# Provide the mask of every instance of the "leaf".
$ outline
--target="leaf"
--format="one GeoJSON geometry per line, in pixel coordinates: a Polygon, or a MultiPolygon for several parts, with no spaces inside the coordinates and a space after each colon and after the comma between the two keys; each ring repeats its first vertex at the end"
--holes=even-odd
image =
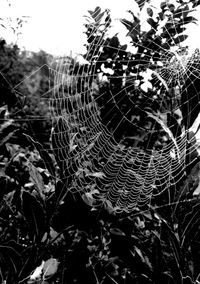
{"type": "Polygon", "coordinates": [[[98,19],[102,17],[104,13],[101,13],[100,15],[101,9],[99,6],[97,6],[94,11],[90,10],[88,10],[89,13],[96,22],[97,22],[100,20],[98,19]]]}
{"type": "Polygon", "coordinates": [[[169,4],[168,7],[171,12],[173,12],[175,10],[175,6],[173,4],[169,4]]]}
{"type": "Polygon", "coordinates": [[[178,8],[178,9],[174,11],[173,17],[176,18],[181,18],[183,14],[183,9],[182,8],[178,8]]]}
{"type": "Polygon", "coordinates": [[[178,34],[180,34],[184,32],[187,28],[185,27],[177,27],[176,30],[178,34]]]}
{"type": "Polygon", "coordinates": [[[195,137],[198,142],[198,132],[200,125],[200,113],[199,113],[192,125],[189,129],[189,134],[191,132],[195,134],[195,137]]]}
{"type": "Polygon", "coordinates": [[[2,27],[6,29],[6,26],[2,24],[0,24],[2,27]]]}
{"type": "Polygon", "coordinates": [[[77,146],[79,146],[74,143],[77,135],[77,133],[73,134],[73,135],[70,140],[69,145],[69,153],[73,152],[77,147],[77,146]]]}
{"type": "Polygon", "coordinates": [[[57,271],[59,263],[57,260],[58,259],[52,258],[48,259],[44,264],[43,269],[43,279],[45,280],[51,278],[57,271]]]}
{"type": "Polygon", "coordinates": [[[0,125],[0,132],[2,132],[11,125],[13,124],[14,120],[12,119],[10,119],[4,122],[4,123],[0,125]]]}
{"type": "Polygon", "coordinates": [[[199,196],[200,194],[200,182],[197,187],[193,193],[193,196],[199,196]]]}
{"type": "Polygon", "coordinates": [[[113,36],[110,40],[110,46],[115,48],[119,48],[118,47],[120,43],[119,42],[119,40],[117,36],[113,36]]]}
{"type": "Polygon", "coordinates": [[[158,18],[160,22],[160,20],[163,21],[164,20],[164,16],[165,17],[163,12],[159,12],[161,13],[158,13],[158,18]]]}
{"type": "Polygon", "coordinates": [[[147,3],[150,1],[148,0],[135,0],[135,1],[138,5],[141,11],[142,9],[146,2],[147,3]]]}
{"type": "Polygon", "coordinates": [[[113,214],[115,211],[115,209],[112,204],[109,200],[105,200],[103,204],[104,204],[105,209],[111,214],[113,214]]]}
{"type": "Polygon", "coordinates": [[[195,10],[191,10],[188,5],[184,5],[186,6],[183,8],[183,16],[184,18],[188,16],[187,15],[193,11],[195,10]]]}
{"type": "Polygon", "coordinates": [[[128,47],[126,43],[125,45],[122,45],[120,49],[124,51],[126,51],[127,47],[128,47]]]}
{"type": "Polygon", "coordinates": [[[101,12],[103,13],[98,14],[95,18],[96,23],[100,23],[100,22],[103,17],[105,13],[106,12],[101,12]]]}
{"type": "Polygon", "coordinates": [[[147,20],[148,24],[149,24],[154,28],[155,28],[157,23],[151,18],[148,18],[147,20]]]}
{"type": "Polygon", "coordinates": [[[167,6],[167,2],[161,2],[160,7],[162,10],[167,6]]]}
{"type": "Polygon", "coordinates": [[[151,17],[153,16],[153,10],[152,9],[148,7],[147,10],[148,15],[151,17]]]}
{"type": "Polygon", "coordinates": [[[30,280],[36,280],[34,281],[41,279],[44,266],[45,262],[43,260],[41,264],[41,265],[37,267],[34,271],[30,276],[30,280]]]}
{"type": "Polygon", "coordinates": [[[122,19],[120,20],[122,24],[124,24],[128,31],[128,34],[126,35],[130,36],[133,41],[138,41],[137,37],[140,33],[140,19],[133,15],[134,19],[133,22],[129,21],[125,19],[122,19]]]}
{"type": "Polygon", "coordinates": [[[11,132],[7,135],[1,139],[0,146],[1,147],[9,141],[11,137],[13,137],[17,130],[15,130],[11,132]]]}
{"type": "Polygon", "coordinates": [[[32,183],[33,182],[37,189],[37,191],[39,195],[43,200],[44,198],[44,188],[45,188],[42,176],[41,175],[38,170],[33,164],[29,163],[28,168],[29,168],[29,172],[32,183]]]}
{"type": "Polygon", "coordinates": [[[197,19],[191,16],[189,17],[187,17],[183,19],[180,23],[181,24],[195,23],[197,22],[197,19]]]}
{"type": "Polygon", "coordinates": [[[55,231],[51,226],[50,228],[50,232],[48,233],[46,232],[43,237],[42,240],[42,242],[46,242],[48,240],[52,243],[50,244],[54,243],[58,244],[64,240],[64,237],[62,233],[59,233],[55,231]]]}
{"type": "Polygon", "coordinates": [[[111,228],[110,231],[111,234],[118,236],[125,236],[125,233],[123,231],[118,228],[111,228]]]}
{"type": "Polygon", "coordinates": [[[39,142],[34,141],[34,139],[28,135],[27,134],[23,134],[32,144],[36,149],[39,153],[46,167],[46,168],[53,177],[55,176],[55,169],[54,162],[50,155],[49,154],[43,147],[39,142]]]}
{"type": "Polygon", "coordinates": [[[30,275],[30,273],[33,269],[33,266],[36,262],[38,258],[38,252],[36,251],[34,245],[33,247],[29,247],[24,251],[25,255],[24,261],[19,272],[18,276],[19,280],[25,279],[24,278],[28,275],[30,275]]]}
{"type": "Polygon", "coordinates": [[[179,36],[174,39],[174,43],[177,44],[178,44],[184,41],[188,38],[188,35],[181,35],[179,36]]]}
{"type": "Polygon", "coordinates": [[[180,152],[179,149],[178,145],[175,138],[174,138],[173,134],[169,128],[168,127],[163,120],[156,116],[151,113],[147,112],[145,113],[147,113],[149,117],[153,118],[163,129],[169,136],[173,142],[177,152],[176,154],[177,154],[180,161],[179,152],[180,152]]]}
{"type": "Polygon", "coordinates": [[[121,21],[125,26],[128,30],[131,30],[132,22],[125,19],[121,19],[121,21]]]}
{"type": "Polygon", "coordinates": [[[87,192],[83,194],[82,197],[83,200],[87,205],[92,206],[94,203],[94,199],[92,193],[88,192],[87,192]]]}
{"type": "Polygon", "coordinates": [[[163,231],[164,229],[166,233],[166,237],[168,237],[171,244],[173,254],[176,261],[177,267],[179,271],[181,267],[181,256],[180,243],[176,236],[170,227],[165,220],[162,220],[163,231]]]}
{"type": "Polygon", "coordinates": [[[191,10],[188,5],[183,6],[185,7],[178,8],[178,9],[174,11],[173,17],[176,18],[182,18],[180,17],[186,18],[189,13],[195,10],[191,10]]]}
{"type": "Polygon", "coordinates": [[[193,6],[192,7],[194,8],[198,6],[199,4],[200,6],[200,0],[197,0],[193,2],[193,6]]]}
{"type": "Polygon", "coordinates": [[[10,267],[14,273],[17,273],[18,269],[19,266],[20,268],[21,262],[21,256],[14,247],[10,246],[12,245],[8,243],[6,244],[4,244],[0,245],[0,249],[1,255],[4,261],[5,264],[6,262],[9,267],[10,265],[10,267]]]}
{"type": "Polygon", "coordinates": [[[134,248],[137,254],[140,258],[142,262],[146,264],[150,269],[151,270],[152,270],[152,266],[149,259],[138,247],[134,246],[134,248]]]}
{"type": "Polygon", "coordinates": [[[28,224],[32,234],[33,239],[35,237],[37,237],[39,240],[44,234],[45,230],[46,220],[43,206],[40,203],[33,195],[26,191],[23,191],[22,196],[22,207],[24,215],[25,218],[28,224]]]}
{"type": "Polygon", "coordinates": [[[193,206],[191,211],[187,214],[186,214],[183,222],[181,226],[182,231],[180,239],[181,239],[181,247],[186,247],[184,246],[188,245],[198,232],[200,224],[200,204],[196,204],[198,205],[193,206]]]}

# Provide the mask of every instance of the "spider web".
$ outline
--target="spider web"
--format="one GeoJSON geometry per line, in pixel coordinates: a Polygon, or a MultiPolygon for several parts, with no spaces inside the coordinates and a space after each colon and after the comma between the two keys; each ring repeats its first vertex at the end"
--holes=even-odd
{"type": "MultiPolygon", "coordinates": [[[[57,122],[52,135],[52,146],[60,165],[64,178],[73,178],[70,187],[72,191],[79,191],[86,194],[93,206],[98,201],[105,202],[115,210],[122,210],[131,211],[137,206],[148,204],[153,196],[178,183],[186,175],[185,168],[186,154],[190,155],[197,150],[198,145],[194,144],[186,151],[188,143],[188,129],[181,128],[181,134],[173,133],[167,125],[167,112],[179,113],[181,108],[180,94],[175,93],[178,88],[182,93],[187,92],[187,84],[185,88],[183,83],[191,78],[191,73],[198,79],[197,71],[199,59],[198,49],[192,55],[188,55],[188,50],[180,47],[178,51],[164,50],[158,64],[153,69],[148,60],[142,62],[145,71],[150,70],[155,84],[163,85],[160,103],[160,112],[156,114],[149,111],[151,104],[144,104],[149,100],[148,95],[140,86],[135,86],[140,74],[136,73],[134,81],[131,85],[145,101],[143,105],[137,106],[138,110],[153,121],[148,121],[148,126],[137,123],[132,119],[135,99],[130,97],[130,92],[125,87],[125,95],[128,99],[129,106],[123,109],[120,92],[114,94],[110,88],[107,103],[114,102],[108,112],[104,113],[103,106],[99,106],[99,101],[104,97],[105,93],[99,94],[99,88],[97,82],[101,74],[93,73],[93,68],[86,70],[73,63],[69,71],[63,62],[59,62],[55,77],[55,87],[52,102],[53,116],[57,122]],[[126,145],[123,135],[119,136],[123,127],[128,125],[141,130],[145,133],[141,139],[147,136],[147,143],[136,148],[134,144],[139,144],[137,139],[130,145],[126,145]],[[165,107],[165,98],[171,89],[170,105],[170,109],[165,107]],[[152,147],[150,141],[156,134],[157,138],[152,147]],[[162,139],[161,148],[158,142],[162,139]],[[163,139],[168,141],[164,143],[163,139]]],[[[100,48],[103,44],[104,38],[100,38],[98,44],[94,40],[90,45],[85,59],[89,61],[91,65],[97,64],[101,52],[100,48]],[[89,50],[94,50],[92,59],[89,50]]],[[[116,49],[115,57],[113,61],[117,62],[120,49],[116,49]]],[[[196,90],[194,96],[198,95],[196,90]]],[[[128,81],[129,77],[124,79],[128,81]]]]}
{"type": "MultiPolygon", "coordinates": [[[[197,153],[198,144],[194,135],[187,134],[197,132],[199,120],[198,115],[199,110],[198,104],[188,108],[193,99],[199,101],[198,91],[195,86],[195,81],[199,80],[199,52],[197,48],[191,55],[189,49],[180,44],[175,48],[163,48],[164,44],[160,47],[160,56],[156,57],[151,45],[155,41],[156,37],[144,48],[150,50],[150,58],[142,53],[136,53],[141,56],[132,73],[127,75],[126,69],[131,62],[136,60],[136,56],[130,53],[124,69],[118,76],[112,73],[112,66],[118,64],[121,59],[119,55],[124,49],[115,46],[114,57],[102,60],[102,47],[111,47],[105,43],[105,37],[98,35],[106,34],[107,28],[102,32],[101,20],[97,20],[98,26],[90,36],[93,37],[89,45],[85,59],[87,63],[82,65],[73,61],[69,64],[60,61],[55,72],[55,86],[51,102],[52,114],[56,122],[52,134],[52,146],[63,176],[72,192],[80,192],[87,203],[94,206],[104,203],[115,211],[131,211],[137,207],[148,205],[155,196],[180,183],[186,175],[186,165],[187,157],[197,153]],[[116,88],[118,81],[122,79],[122,87],[116,88]],[[110,69],[106,71],[106,66],[111,62],[110,69]],[[190,116],[193,123],[186,123],[190,116]],[[132,137],[128,137],[126,129],[131,133],[132,137]],[[189,86],[193,86],[192,94],[189,86]],[[155,101],[159,107],[155,108],[155,101]],[[105,111],[105,104],[109,105],[105,111]],[[194,108],[198,108],[196,114],[194,108]],[[186,121],[185,126],[182,121],[186,121]]],[[[174,40],[168,31],[168,42],[165,41],[165,46],[170,45],[170,41],[174,40]]],[[[101,10],[97,8],[92,15],[98,18],[101,10]]],[[[138,49],[142,47],[140,42],[132,42],[138,49]]],[[[197,155],[193,155],[195,157],[190,161],[191,165],[197,159],[197,155]]],[[[174,20],[174,28],[176,24],[174,20]]]]}
{"type": "MultiPolygon", "coordinates": [[[[198,49],[191,53],[187,47],[181,45],[184,35],[180,38],[176,31],[177,19],[170,17],[174,28],[175,37],[166,29],[161,28],[152,36],[147,44],[143,47],[137,35],[138,26],[143,24],[135,18],[134,27],[128,30],[133,44],[137,49],[136,53],[128,52],[118,41],[117,36],[113,36],[111,41],[106,42],[106,35],[109,25],[105,25],[102,31],[102,22],[103,16],[108,16],[108,11],[101,15],[101,11],[98,7],[94,12],[90,11],[90,16],[95,19],[95,24],[92,28],[87,53],[84,58],[86,63],[80,64],[73,60],[69,63],[61,60],[57,62],[57,68],[54,72],[55,84],[50,104],[53,117],[55,121],[52,133],[52,147],[63,177],[67,184],[70,191],[80,193],[85,201],[93,206],[104,205],[115,211],[131,211],[138,207],[149,205],[154,198],[173,187],[177,188],[186,176],[188,166],[197,160],[198,141],[199,111],[199,94],[198,87],[200,58],[198,49]],[[104,59],[102,55],[106,48],[113,52],[111,56],[104,59]],[[114,72],[116,64],[121,72],[114,72]],[[158,44],[159,50],[157,54],[155,48],[158,44]],[[177,44],[172,46],[172,40],[177,44]],[[168,36],[163,36],[164,31],[168,36]],[[191,157],[189,163],[187,157],[191,157]]],[[[146,6],[143,0],[140,4],[141,9],[152,9],[147,11],[150,16],[150,31],[155,31],[153,24],[152,6],[146,6]]],[[[130,24],[126,20],[122,20],[126,27],[130,24]]],[[[184,9],[180,12],[185,13],[189,12],[184,9]]]]}

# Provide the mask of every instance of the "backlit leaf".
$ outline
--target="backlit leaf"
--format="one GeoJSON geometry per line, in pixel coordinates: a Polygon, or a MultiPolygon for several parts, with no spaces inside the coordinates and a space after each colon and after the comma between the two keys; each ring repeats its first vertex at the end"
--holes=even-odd
{"type": "Polygon", "coordinates": [[[37,267],[31,275],[30,278],[30,280],[37,280],[41,278],[43,269],[45,263],[46,262],[42,261],[41,265],[37,267]]]}
{"type": "Polygon", "coordinates": [[[44,264],[43,269],[43,278],[46,279],[52,277],[57,271],[59,263],[57,260],[58,259],[52,258],[48,259],[44,264]]]}

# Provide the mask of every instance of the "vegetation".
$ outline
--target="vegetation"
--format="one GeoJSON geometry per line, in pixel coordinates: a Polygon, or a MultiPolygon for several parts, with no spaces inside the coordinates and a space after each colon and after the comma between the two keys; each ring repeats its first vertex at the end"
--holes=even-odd
{"type": "MultiPolygon", "coordinates": [[[[16,45],[10,46],[2,39],[0,43],[0,90],[1,94],[0,105],[0,231],[0,282],[5,284],[14,283],[83,283],[97,284],[162,283],[198,284],[200,280],[200,236],[199,199],[193,195],[199,186],[199,163],[188,164],[186,177],[155,199],[147,210],[135,208],[134,212],[117,214],[105,207],[95,208],[88,205],[88,200],[84,200],[80,194],[69,191],[71,179],[63,179],[62,167],[55,152],[51,151],[50,132],[52,123],[48,103],[53,85],[53,76],[48,72],[49,56],[43,52],[32,54],[20,51],[16,45]]],[[[89,12],[90,18],[86,25],[87,45],[87,55],[83,55],[89,63],[80,65],[72,60],[72,66],[68,66],[67,76],[83,74],[96,74],[91,81],[82,83],[77,79],[75,86],[76,92],[80,92],[88,84],[97,83],[97,101],[100,107],[102,121],[107,125],[109,120],[109,129],[115,136],[116,141],[123,141],[125,147],[137,146],[145,150],[150,138],[141,131],[151,120],[148,116],[144,117],[138,107],[132,110],[139,119],[139,128],[132,128],[125,122],[118,132],[114,131],[120,115],[116,108],[110,117],[104,116],[113,106],[114,102],[108,99],[111,92],[117,97],[119,91],[123,99],[117,102],[122,104],[126,113],[129,106],[124,92],[133,92],[138,104],[148,109],[150,100],[153,111],[158,112],[162,103],[161,95],[164,87],[152,76],[153,89],[149,90],[149,101],[141,87],[142,96],[132,87],[135,75],[154,67],[163,56],[163,49],[168,50],[186,38],[182,34],[186,25],[195,19],[191,17],[186,1],[176,1],[180,4],[177,9],[166,1],[161,4],[161,10],[157,23],[153,18],[153,10],[148,10],[148,21],[151,27],[147,33],[140,30],[140,20],[131,12],[133,21],[121,20],[127,28],[132,41],[139,48],[135,54],[127,50],[127,46],[121,44],[117,36],[111,37],[105,35],[111,24],[109,11],[102,12],[99,8],[89,12]],[[160,37],[155,36],[160,26],[160,19],[168,17],[160,37]],[[121,79],[125,72],[132,79],[125,82],[121,79]],[[108,78],[103,83],[99,81],[100,72],[108,78]],[[99,32],[99,22],[104,19],[103,29],[99,32]],[[178,19],[176,29],[170,17],[178,19]],[[108,74],[105,68],[110,68],[114,72],[108,74]],[[102,61],[107,63],[102,70],[102,61]]],[[[180,88],[178,80],[169,83],[169,89],[163,107],[168,113],[169,128],[177,138],[183,126],[178,123],[178,119],[173,111],[175,89],[180,88]]],[[[191,102],[185,97],[176,96],[183,103],[194,104],[182,109],[185,117],[189,117],[184,126],[189,129],[197,116],[194,106],[198,100],[198,91],[195,100],[191,102]]],[[[151,136],[150,146],[159,148],[166,142],[159,122],[157,126],[160,137],[160,145],[155,144],[155,137],[151,136]]],[[[73,96],[75,90],[66,88],[65,92],[73,96]]],[[[194,9],[200,2],[195,0],[190,1],[194,9]]],[[[144,76],[139,77],[139,88],[144,82],[144,76]]],[[[144,1],[136,1],[143,8],[144,1]]],[[[194,81],[196,89],[199,83],[198,79],[194,81]]],[[[190,88],[190,78],[185,83],[190,88]]]]}

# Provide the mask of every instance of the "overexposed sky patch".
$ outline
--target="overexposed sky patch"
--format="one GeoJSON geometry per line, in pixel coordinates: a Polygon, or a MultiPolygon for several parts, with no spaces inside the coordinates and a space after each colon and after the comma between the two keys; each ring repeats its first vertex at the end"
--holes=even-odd
{"type": "MultiPolygon", "coordinates": [[[[43,49],[54,54],[61,54],[68,53],[71,51],[81,52],[84,50],[82,46],[85,41],[85,37],[83,33],[84,29],[83,26],[84,20],[83,16],[87,14],[87,10],[92,9],[99,5],[103,8],[107,8],[111,10],[114,19],[125,16],[127,9],[134,9],[136,6],[133,0],[124,0],[119,2],[112,0],[83,0],[85,1],[77,0],[34,0],[22,0],[14,1],[10,0],[11,6],[9,8],[6,2],[3,13],[8,16],[15,18],[17,16],[29,16],[28,24],[24,25],[23,32],[18,41],[18,44],[25,47],[30,50],[34,50],[43,49]]],[[[7,32],[6,38],[11,39],[13,35],[7,34],[11,31],[5,31],[7,32]]],[[[0,0],[5,2],[7,0],[0,0]]]]}
{"type": "MultiPolygon", "coordinates": [[[[123,30],[123,26],[118,23],[117,19],[122,18],[127,16],[127,10],[131,10],[137,13],[137,6],[134,2],[134,0],[125,0],[121,1],[111,0],[35,0],[8,0],[11,5],[9,8],[7,0],[1,0],[0,8],[2,17],[10,17],[14,20],[17,16],[29,16],[28,23],[24,25],[24,27],[18,41],[18,45],[27,49],[37,51],[41,49],[55,55],[60,55],[69,54],[71,50],[75,53],[80,53],[84,52],[83,45],[85,41],[84,28],[83,29],[84,18],[83,16],[87,14],[87,10],[92,9],[99,5],[103,9],[107,8],[111,10],[111,14],[114,21],[114,25],[113,32],[121,31],[125,33],[125,29],[123,30]]],[[[192,46],[200,46],[199,38],[196,34],[200,35],[200,28],[194,24],[189,27],[189,33],[190,37],[188,41],[192,46]]],[[[1,29],[1,35],[9,41],[15,40],[11,30],[1,29]]],[[[195,15],[200,20],[200,11],[199,8],[195,15]]],[[[159,0],[153,0],[154,3],[158,4],[159,0]]]]}

